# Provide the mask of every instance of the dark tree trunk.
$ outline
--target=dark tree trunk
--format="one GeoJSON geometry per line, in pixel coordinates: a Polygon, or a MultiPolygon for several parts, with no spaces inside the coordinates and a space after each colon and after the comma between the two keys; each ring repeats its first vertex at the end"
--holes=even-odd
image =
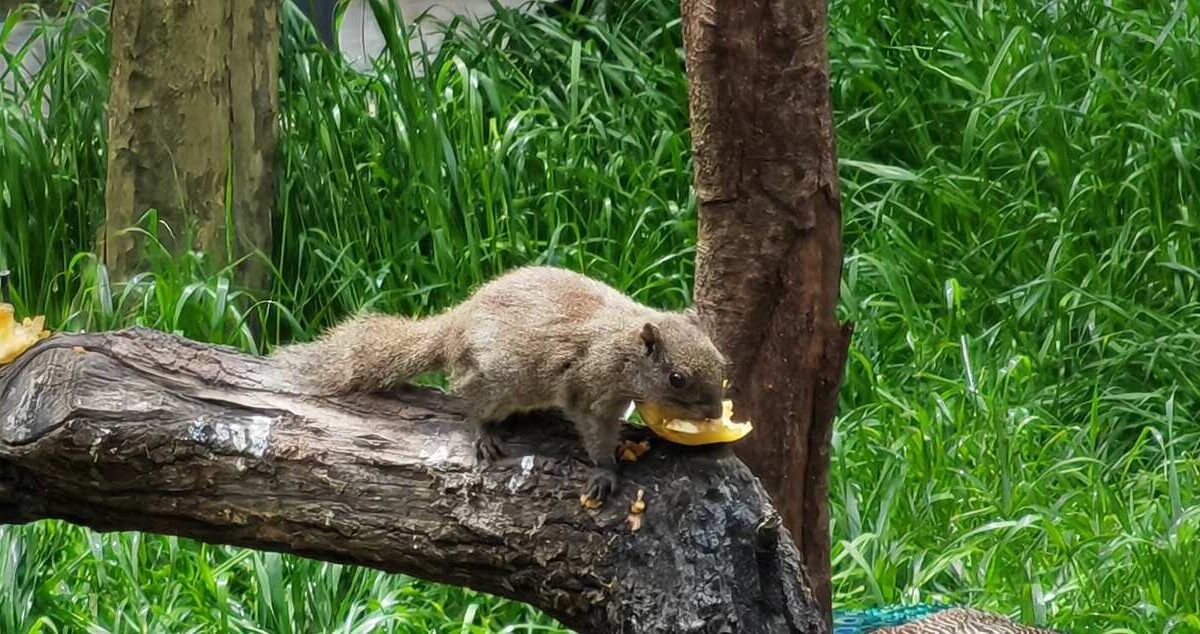
{"type": "MultiPolygon", "coordinates": [[[[277,144],[279,20],[279,3],[257,0],[210,0],[203,2],[117,1],[110,8],[111,46],[108,172],[106,190],[107,219],[102,241],[105,262],[116,277],[125,277],[145,264],[137,234],[128,232],[149,209],[157,210],[160,224],[159,237],[173,254],[195,248],[224,264],[257,252],[270,256],[272,211],[275,201],[274,171],[277,144]]],[[[263,284],[267,267],[261,258],[249,256],[240,268],[243,283],[254,288],[263,284]]]]}
{"type": "Polygon", "coordinates": [[[827,632],[802,570],[799,553],[754,475],[725,447],[693,449],[662,443],[626,469],[623,484],[599,511],[582,510],[577,496],[588,472],[571,428],[552,418],[527,417],[508,427],[508,455],[521,456],[484,469],[475,464],[469,430],[459,415],[460,402],[432,390],[411,388],[395,394],[334,399],[297,395],[266,360],[144,329],[108,333],[56,336],[39,343],[0,371],[0,523],[57,518],[98,529],[148,531],[362,565],[479,589],[533,604],[578,630],[602,632],[827,632]],[[645,492],[644,524],[635,532],[625,519],[639,488],[645,492]]]}
{"type": "Polygon", "coordinates": [[[696,302],[736,366],[730,392],[739,413],[755,422],[755,431],[736,450],[763,482],[802,552],[818,600],[830,620],[828,482],[830,435],[852,327],[838,324],[835,316],[842,262],[841,219],[828,74],[825,0],[682,0],[683,33],[690,87],[691,120],[699,211],[699,235],[696,262],[696,302]]]}

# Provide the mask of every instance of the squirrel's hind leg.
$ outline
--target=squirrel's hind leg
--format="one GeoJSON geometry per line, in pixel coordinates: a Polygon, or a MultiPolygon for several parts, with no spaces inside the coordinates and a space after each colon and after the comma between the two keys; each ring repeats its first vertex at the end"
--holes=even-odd
{"type": "Polygon", "coordinates": [[[477,460],[482,463],[489,464],[495,462],[504,456],[502,445],[496,433],[496,427],[500,424],[496,421],[472,421],[476,434],[474,444],[477,460]]]}
{"type": "Polygon", "coordinates": [[[498,426],[508,413],[503,406],[504,398],[492,390],[477,372],[470,372],[454,380],[454,392],[463,399],[466,405],[468,422],[474,427],[475,433],[474,443],[477,460],[486,465],[498,460],[505,455],[496,431],[498,426]]]}

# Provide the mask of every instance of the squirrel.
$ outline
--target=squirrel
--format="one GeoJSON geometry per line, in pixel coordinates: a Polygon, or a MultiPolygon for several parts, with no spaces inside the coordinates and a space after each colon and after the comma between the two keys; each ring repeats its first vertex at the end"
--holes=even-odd
{"type": "Polygon", "coordinates": [[[654,402],[692,419],[721,417],[727,361],[710,338],[693,308],[670,313],[645,306],[607,284],[567,269],[547,266],[528,266],[508,271],[477,288],[465,301],[441,313],[418,319],[367,312],[336,325],[312,342],[283,346],[273,354],[300,383],[320,394],[331,395],[390,389],[424,372],[447,369],[452,391],[466,402],[466,416],[476,427],[476,458],[486,465],[503,456],[494,428],[512,414],[540,410],[559,409],[577,430],[592,466],[582,494],[602,504],[619,484],[616,455],[624,413],[630,403],[654,402]]]}

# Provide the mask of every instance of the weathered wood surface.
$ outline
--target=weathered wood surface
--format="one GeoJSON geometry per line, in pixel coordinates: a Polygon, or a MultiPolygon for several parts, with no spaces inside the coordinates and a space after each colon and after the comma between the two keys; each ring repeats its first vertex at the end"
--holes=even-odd
{"type": "Polygon", "coordinates": [[[0,521],[11,524],[54,517],[101,530],[140,530],[367,566],[470,587],[527,602],[583,632],[818,632],[826,629],[807,584],[798,552],[758,482],[727,447],[689,448],[659,443],[637,464],[627,465],[620,489],[599,512],[581,509],[577,495],[588,471],[570,427],[546,416],[510,421],[506,437],[510,459],[486,469],[475,464],[470,431],[459,416],[459,402],[432,389],[408,388],[395,394],[326,399],[295,394],[269,361],[153,331],[137,329],[106,333],[53,336],[0,370],[0,521]],[[625,520],[638,488],[644,490],[647,504],[642,528],[634,533],[625,520]]]}

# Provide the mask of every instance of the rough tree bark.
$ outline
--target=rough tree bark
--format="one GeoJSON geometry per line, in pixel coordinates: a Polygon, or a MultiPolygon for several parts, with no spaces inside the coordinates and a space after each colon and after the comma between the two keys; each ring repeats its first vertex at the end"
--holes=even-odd
{"type": "Polygon", "coordinates": [[[798,543],[817,597],[831,620],[829,579],[828,478],[830,436],[852,326],[837,324],[835,313],[842,264],[841,219],[828,74],[825,0],[681,0],[699,214],[695,299],[735,366],[730,390],[740,415],[755,421],[756,431],[736,450],[763,482],[798,543]]]}
{"type": "MultiPolygon", "coordinates": [[[[112,274],[123,278],[143,264],[136,233],[127,232],[149,209],[156,209],[163,229],[158,235],[172,253],[196,248],[223,265],[258,252],[270,255],[271,215],[275,200],[274,167],[277,143],[279,20],[279,3],[259,0],[212,0],[204,2],[116,1],[110,7],[111,52],[106,220],[101,249],[112,274]]],[[[245,285],[259,286],[267,269],[260,257],[247,257],[240,268],[245,285]]]]}
{"type": "Polygon", "coordinates": [[[577,497],[587,473],[577,439],[560,420],[532,417],[511,421],[506,444],[513,459],[488,468],[476,466],[469,432],[457,401],[433,390],[411,388],[392,394],[333,399],[298,396],[266,360],[152,331],[133,330],[110,333],[53,336],[0,369],[0,523],[57,518],[98,529],[149,531],[363,565],[470,587],[534,604],[574,629],[603,632],[827,632],[802,570],[799,553],[755,477],[726,447],[690,448],[661,444],[626,470],[622,486],[599,511],[582,510],[577,497]],[[641,529],[633,531],[625,518],[639,488],[647,504],[641,529]]]}

